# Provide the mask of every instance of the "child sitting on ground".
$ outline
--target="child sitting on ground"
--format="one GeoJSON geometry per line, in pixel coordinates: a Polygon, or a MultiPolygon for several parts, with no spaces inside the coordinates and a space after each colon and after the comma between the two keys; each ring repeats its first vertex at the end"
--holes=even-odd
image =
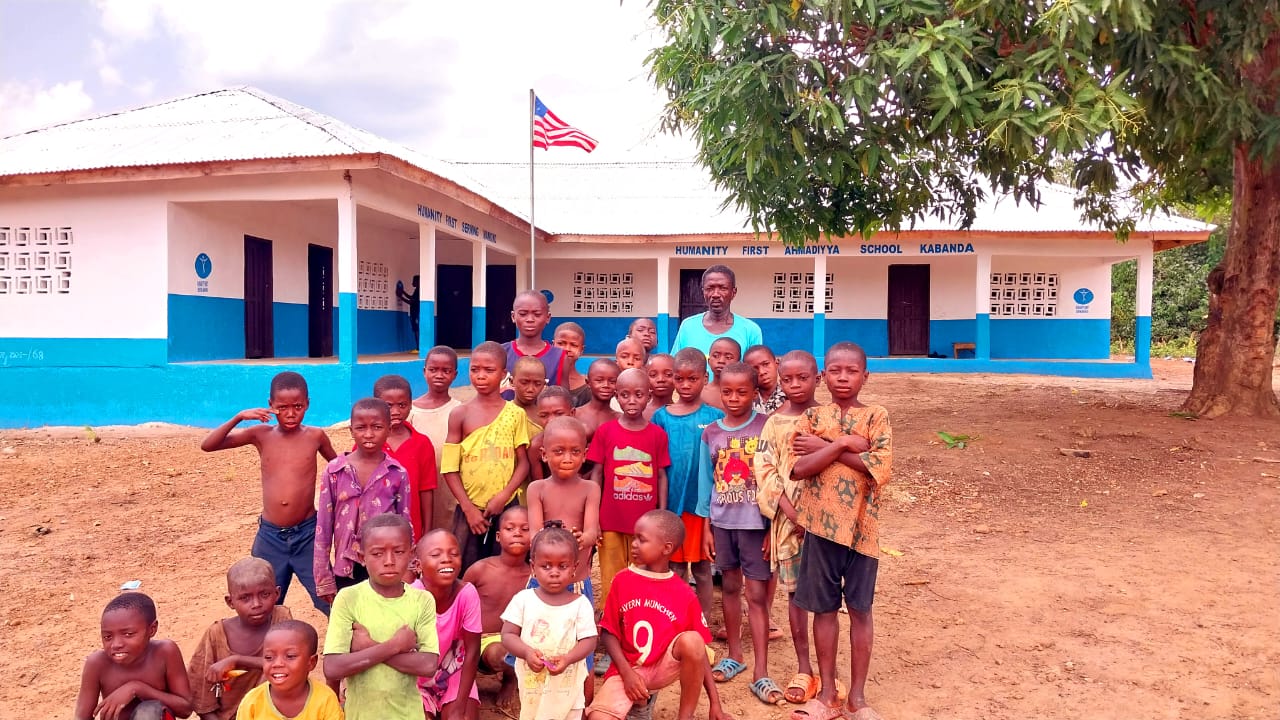
{"type": "Polygon", "coordinates": [[[493,522],[514,499],[515,494],[528,476],[528,416],[513,404],[502,399],[499,392],[501,382],[506,373],[506,353],[498,343],[483,342],[471,352],[469,377],[477,396],[451,411],[442,467],[445,480],[458,502],[452,527],[462,553],[462,567],[469,567],[478,560],[495,553],[493,522]]]}
{"type": "Polygon", "coordinates": [[[398,375],[384,375],[374,382],[373,397],[383,400],[389,405],[391,422],[385,450],[407,473],[410,490],[408,496],[409,516],[414,528],[415,541],[431,528],[433,521],[434,493],[437,483],[437,470],[436,453],[429,439],[406,421],[411,409],[412,390],[408,380],[398,375]]]}
{"type": "Polygon", "coordinates": [[[796,505],[804,479],[793,477],[791,470],[795,460],[792,444],[797,422],[807,409],[818,406],[813,396],[821,374],[812,354],[796,349],[784,355],[777,367],[778,385],[785,392],[786,402],[765,422],[753,464],[758,486],[757,502],[763,515],[771,521],[769,531],[769,566],[788,599],[788,615],[793,645],[797,660],[797,671],[784,690],[787,702],[798,704],[812,699],[818,691],[818,681],[811,664],[808,613],[795,604],[803,530],[797,523],[796,505]]]}
{"type": "Polygon", "coordinates": [[[75,720],[89,720],[94,717],[110,720],[161,720],[174,717],[186,717],[192,712],[191,691],[180,648],[172,640],[154,640],[158,627],[154,602],[146,594],[126,591],[116,596],[104,608],[101,619],[101,640],[103,649],[92,653],[85,662],[74,714],[75,720]]]}
{"type": "MultiPolygon", "coordinates": [[[[564,386],[549,386],[540,393],[536,404],[538,423],[544,427],[554,418],[574,415],[572,396],[564,386]]],[[[549,472],[547,464],[542,455],[543,432],[530,439],[529,451],[530,471],[533,480],[539,480],[548,477],[549,472]]]]}
{"type": "Polygon", "coordinates": [[[615,359],[620,369],[643,368],[646,357],[644,347],[639,341],[631,337],[627,337],[620,341],[615,347],[615,359]]]}
{"type": "Polygon", "coordinates": [[[193,710],[202,720],[229,720],[234,717],[243,697],[252,689],[263,682],[263,642],[271,626],[292,618],[289,608],[275,604],[279,593],[271,566],[265,560],[249,557],[234,562],[226,573],[227,593],[224,598],[226,605],[236,613],[234,617],[214,622],[205,632],[188,665],[189,684],[192,690],[193,710]]]}
{"type": "Polygon", "coordinates": [[[721,371],[721,391],[725,417],[709,425],[703,434],[699,473],[700,485],[710,485],[713,489],[710,508],[711,554],[722,576],[723,613],[728,644],[728,655],[717,663],[713,671],[717,682],[727,682],[745,670],[742,642],[742,596],[745,584],[748,617],[753,647],[753,679],[751,690],[763,703],[776,705],[785,701],[782,690],[767,674],[769,631],[768,603],[771,572],[764,551],[767,544],[767,525],[756,502],[757,486],[752,466],[766,417],[753,410],[752,405],[757,393],[754,370],[743,363],[731,363],[721,371]]]}
{"type": "Polygon", "coordinates": [[[651,386],[652,396],[649,404],[645,411],[646,417],[652,419],[653,415],[661,408],[672,403],[675,388],[674,383],[674,358],[670,355],[663,353],[649,354],[645,367],[651,386]]]}
{"type": "Polygon", "coordinates": [[[542,335],[551,317],[549,304],[544,294],[535,290],[526,290],[517,294],[513,301],[511,318],[518,331],[516,339],[503,344],[507,369],[513,372],[517,361],[522,356],[534,357],[544,367],[544,377],[547,385],[564,385],[565,355],[561,349],[543,339],[542,335]]]}
{"type": "Polygon", "coordinates": [[[262,664],[267,681],[250,690],[241,703],[235,720],[344,720],[344,712],[335,693],[325,684],[311,681],[309,675],[316,667],[318,660],[318,637],[314,627],[304,622],[290,619],[281,621],[270,628],[263,641],[262,664]]]}
{"type": "Polygon", "coordinates": [[[345,712],[348,720],[422,720],[423,705],[417,684],[418,677],[433,677],[438,665],[438,644],[434,601],[430,594],[409,589],[402,580],[412,558],[412,527],[402,514],[386,513],[370,518],[360,530],[361,562],[368,570],[368,579],[340,591],[334,602],[324,646],[323,674],[332,683],[346,678],[345,712]]]}
{"type": "Polygon", "coordinates": [[[630,325],[627,336],[640,342],[644,351],[647,355],[653,352],[657,345],[657,327],[655,322],[652,318],[644,317],[640,317],[633,320],[630,325]]]}
{"type": "Polygon", "coordinates": [[[796,424],[794,476],[808,478],[801,488],[797,521],[805,530],[795,602],[801,608],[816,615],[812,626],[822,688],[807,712],[812,719],[838,717],[841,710],[855,720],[869,720],[880,717],[866,704],[865,685],[873,641],[872,609],[880,549],[877,520],[882,487],[892,478],[892,433],[887,411],[879,405],[864,405],[857,396],[868,377],[865,352],[856,343],[841,341],[828,348],[825,359],[824,378],[833,402],[807,410],[796,424]],[[838,611],[843,600],[850,620],[849,640],[851,644],[849,693],[845,708],[837,708],[836,663],[839,629],[838,611]]]}
{"type": "Polygon", "coordinates": [[[753,406],[757,412],[767,415],[774,413],[786,402],[786,397],[778,380],[778,361],[772,350],[767,345],[753,345],[743,353],[743,362],[750,366],[756,371],[758,390],[753,406]]]}
{"type": "Polygon", "coordinates": [[[414,400],[407,421],[415,430],[427,436],[431,443],[436,459],[437,485],[434,492],[431,527],[451,527],[456,501],[445,484],[439,481],[443,447],[447,438],[449,413],[462,402],[451,396],[450,389],[457,376],[457,353],[448,346],[438,345],[430,349],[424,361],[423,375],[428,387],[427,392],[414,400]]]}
{"type": "Polygon", "coordinates": [[[711,372],[711,380],[703,390],[703,400],[708,404],[723,409],[720,387],[720,374],[728,364],[739,362],[741,358],[741,349],[737,341],[729,337],[721,337],[714,341],[709,349],[708,362],[711,372]]]}
{"type": "Polygon", "coordinates": [[[363,525],[372,517],[387,512],[397,513],[409,522],[409,482],[406,472],[384,450],[391,423],[389,405],[377,398],[364,398],[353,404],[350,419],[350,431],[356,446],[355,450],[332,461],[327,467],[322,479],[313,565],[319,594],[330,604],[339,589],[354,585],[368,578],[368,571],[361,559],[365,549],[361,547],[363,525]]]}
{"type": "Polygon", "coordinates": [[[617,363],[610,358],[601,358],[592,362],[588,369],[588,383],[591,389],[591,399],[587,404],[576,409],[575,416],[582,421],[587,430],[589,439],[593,436],[597,428],[602,424],[618,417],[618,413],[611,405],[615,395],[617,382],[621,371],[617,363]]]}
{"type": "Polygon", "coordinates": [[[504,661],[508,652],[501,640],[502,621],[501,615],[515,594],[527,586],[531,572],[528,558],[529,542],[528,512],[524,507],[518,505],[508,508],[497,520],[497,542],[501,552],[496,556],[482,559],[466,569],[463,580],[475,586],[481,601],[482,632],[480,642],[479,668],[485,672],[502,674],[502,679],[496,702],[498,709],[510,714],[518,704],[518,691],[513,668],[504,661]]]}
{"type": "Polygon", "coordinates": [[[580,325],[574,322],[565,322],[556,327],[554,338],[554,344],[563,350],[565,355],[565,386],[571,391],[574,408],[587,404],[591,397],[591,390],[587,383],[587,378],[577,370],[576,364],[585,349],[585,332],[580,325]]]}
{"type": "Polygon", "coordinates": [[[623,720],[636,704],[644,704],[655,691],[679,681],[680,697],[677,720],[692,720],[703,688],[709,700],[708,719],[725,719],[708,660],[710,636],[698,603],[687,583],[671,573],[669,563],[672,552],[683,543],[684,524],[675,514],[661,509],[645,513],[634,526],[633,565],[619,573],[607,596],[600,625],[604,645],[613,662],[586,715],[588,720],[623,720]]]}
{"type": "Polygon", "coordinates": [[[652,420],[667,433],[672,464],[668,474],[668,509],[679,515],[685,527],[684,542],[674,549],[671,561],[677,575],[686,580],[692,574],[698,599],[705,617],[710,618],[712,614],[713,581],[710,549],[704,541],[706,535],[712,487],[700,485],[699,473],[703,431],[711,424],[724,417],[724,411],[703,402],[702,392],[707,380],[707,360],[698,348],[684,348],[677,353],[674,361],[676,402],[658,410],[652,420]]]}
{"type": "Polygon", "coordinates": [[[617,383],[617,398],[622,408],[622,417],[602,424],[590,442],[586,458],[596,464],[591,471],[591,480],[601,487],[600,524],[602,535],[599,552],[601,594],[606,596],[614,576],[630,564],[632,537],[630,532],[641,515],[652,509],[665,508],[667,501],[668,438],[663,430],[646,419],[643,412],[649,401],[650,394],[648,377],[640,369],[632,368],[622,372],[617,383]]]}
{"type": "Polygon", "coordinates": [[[515,671],[520,692],[521,720],[545,720],[549,718],[580,718],[585,703],[584,684],[588,679],[586,659],[594,647],[597,634],[592,604],[586,597],[572,590],[579,551],[577,539],[558,521],[549,521],[548,526],[536,534],[531,544],[531,559],[535,586],[520,591],[512,599],[503,613],[502,643],[515,658],[515,671]]]}
{"type": "Polygon", "coordinates": [[[460,553],[455,536],[446,530],[439,528],[431,531],[418,542],[415,552],[417,578],[411,587],[429,592],[434,599],[440,659],[434,676],[418,678],[418,684],[426,712],[443,720],[455,718],[477,720],[479,712],[479,698],[475,680],[479,663],[482,626],[480,598],[475,587],[460,578],[460,553]]]}
{"type": "Polygon", "coordinates": [[[294,574],[311,597],[316,609],[328,614],[329,605],[317,592],[313,569],[314,540],[316,533],[316,454],[328,462],[337,457],[330,440],[322,429],[302,425],[309,402],[306,380],[297,372],[285,371],[274,376],[270,385],[268,407],[244,410],[209,434],[202,442],[201,449],[210,452],[252,445],[258,450],[261,463],[262,509],[250,554],[271,563],[280,592],[278,602],[282,605],[294,574]],[[234,429],[240,422],[256,420],[267,424],[274,415],[278,425],[260,424],[241,429],[234,429]]]}

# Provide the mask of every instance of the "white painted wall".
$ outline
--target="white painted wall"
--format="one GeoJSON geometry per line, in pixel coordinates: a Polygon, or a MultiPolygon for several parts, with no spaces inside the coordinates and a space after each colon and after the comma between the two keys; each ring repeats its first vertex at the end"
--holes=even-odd
{"type": "MultiPolygon", "coordinates": [[[[585,316],[610,317],[620,314],[655,317],[657,311],[656,290],[656,260],[637,261],[615,260],[576,260],[550,259],[544,262],[540,258],[537,269],[537,283],[540,289],[551,290],[555,299],[552,305],[553,316],[560,317],[585,316]],[[632,273],[633,309],[631,313],[589,312],[575,309],[575,275],[580,272],[595,275],[632,273]]],[[[589,287],[597,292],[610,289],[607,283],[597,283],[589,287]]],[[[601,300],[597,298],[585,298],[576,298],[598,304],[601,300]]],[[[618,298],[616,302],[626,302],[625,298],[618,298]]],[[[584,291],[589,286],[583,283],[584,291]]],[[[606,298],[605,302],[615,302],[606,298]]]]}
{"type": "MultiPolygon", "coordinates": [[[[1111,299],[1111,259],[1100,259],[1084,257],[994,256],[992,260],[992,273],[1056,273],[1059,277],[1059,288],[1056,319],[1110,319],[1111,299]],[[1078,288],[1088,288],[1093,294],[1093,300],[1085,306],[1078,306],[1072,296],[1078,288]]],[[[993,311],[992,318],[997,317],[993,311]]]]}
{"type": "MultiPolygon", "coordinates": [[[[166,207],[162,196],[153,193],[133,194],[125,184],[91,186],[85,185],[30,188],[0,188],[0,227],[72,227],[71,291],[67,294],[0,295],[0,335],[7,337],[74,338],[166,338],[166,207]]],[[[11,254],[22,250],[39,251],[43,247],[8,248],[11,254]]]]}

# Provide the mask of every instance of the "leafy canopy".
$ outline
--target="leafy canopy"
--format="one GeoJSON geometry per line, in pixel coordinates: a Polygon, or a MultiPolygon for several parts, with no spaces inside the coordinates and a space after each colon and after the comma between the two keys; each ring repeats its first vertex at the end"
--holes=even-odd
{"type": "Polygon", "coordinates": [[[791,243],[906,226],[923,211],[970,226],[987,189],[1035,202],[1037,182],[1049,179],[1055,162],[1070,161],[1083,215],[1127,235],[1136,219],[1117,190],[1125,186],[1137,196],[1139,210],[1230,189],[1232,145],[1240,143],[1262,157],[1272,157],[1280,136],[1276,108],[1258,107],[1260,79],[1243,71],[1276,28],[1279,0],[751,0],[655,0],[654,15],[667,40],[647,58],[655,81],[670,97],[663,120],[667,130],[691,132],[716,183],[749,212],[757,231],[774,231],[791,243]]]}

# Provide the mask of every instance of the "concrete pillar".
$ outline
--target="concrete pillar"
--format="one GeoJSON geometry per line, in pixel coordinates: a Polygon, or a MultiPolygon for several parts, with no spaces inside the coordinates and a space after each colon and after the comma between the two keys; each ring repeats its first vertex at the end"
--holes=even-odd
{"type": "Polygon", "coordinates": [[[419,348],[420,356],[425,358],[428,351],[435,343],[435,305],[437,289],[436,284],[436,232],[434,224],[419,223],[419,290],[420,294],[419,305],[419,348]]]}
{"type": "Polygon", "coordinates": [[[813,339],[812,351],[820,366],[825,355],[826,346],[825,335],[825,323],[827,259],[826,255],[818,255],[814,256],[813,339]]]}
{"type": "Polygon", "coordinates": [[[991,356],[990,337],[990,319],[991,305],[990,301],[991,283],[991,254],[980,251],[976,256],[977,265],[975,281],[975,358],[979,360],[989,360],[991,356]]]}
{"type": "Polygon", "coordinates": [[[1135,313],[1136,317],[1135,338],[1135,364],[1145,368],[1150,366],[1151,328],[1151,319],[1154,267],[1154,249],[1148,242],[1137,259],[1135,313]]]}
{"type": "Polygon", "coordinates": [[[337,197],[338,241],[336,268],[338,295],[338,357],[341,364],[356,364],[358,360],[357,296],[358,290],[357,211],[350,179],[346,179],[345,190],[337,197]]]}
{"type": "Polygon", "coordinates": [[[657,333],[657,350],[670,349],[673,338],[670,328],[670,257],[662,255],[656,259],[657,266],[656,279],[656,297],[657,301],[655,322],[657,333]]]}
{"type": "Polygon", "coordinates": [[[472,346],[474,347],[485,341],[487,289],[486,283],[487,273],[487,249],[483,242],[472,241],[472,285],[473,289],[472,308],[472,346]]]}

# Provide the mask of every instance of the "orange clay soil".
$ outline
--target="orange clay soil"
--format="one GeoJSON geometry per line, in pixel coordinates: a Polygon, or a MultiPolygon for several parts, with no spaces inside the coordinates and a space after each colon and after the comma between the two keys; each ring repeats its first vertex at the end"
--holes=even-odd
{"type": "MultiPolygon", "coordinates": [[[[881,510],[883,551],[875,608],[877,633],[867,697],[886,718],[1273,718],[1280,699],[1280,627],[1274,609],[1280,561],[1280,462],[1280,446],[1274,422],[1231,420],[1197,421],[1171,416],[1190,385],[1190,363],[1156,360],[1154,382],[987,376],[876,375],[870,379],[862,399],[888,406],[895,430],[895,476],[881,510]],[[935,431],[976,436],[966,449],[947,449],[935,431]],[[1088,449],[1089,458],[1066,457],[1059,448],[1088,449]]],[[[99,610],[124,581],[136,579],[158,601],[161,637],[175,638],[188,656],[207,624],[225,615],[223,571],[250,548],[260,498],[253,449],[204,454],[197,447],[205,431],[168,426],[0,431],[0,534],[6,551],[0,557],[0,717],[67,716],[73,706],[83,658],[97,647],[99,610]]],[[[783,718],[790,709],[767,708],[750,696],[747,673],[720,688],[729,713],[738,718],[783,718]]],[[[788,639],[770,643],[772,677],[784,687],[796,667],[788,639]]],[[[295,584],[287,597],[297,616],[324,628],[324,621],[295,584]]],[[[660,696],[656,718],[675,718],[675,690],[660,696]]],[[[498,718],[487,679],[484,718],[498,718]]],[[[774,624],[786,628],[785,603],[774,608],[774,624]]],[[[841,638],[841,675],[847,673],[847,636],[841,638]]],[[[333,430],[335,447],[349,446],[345,431],[333,430]]]]}

